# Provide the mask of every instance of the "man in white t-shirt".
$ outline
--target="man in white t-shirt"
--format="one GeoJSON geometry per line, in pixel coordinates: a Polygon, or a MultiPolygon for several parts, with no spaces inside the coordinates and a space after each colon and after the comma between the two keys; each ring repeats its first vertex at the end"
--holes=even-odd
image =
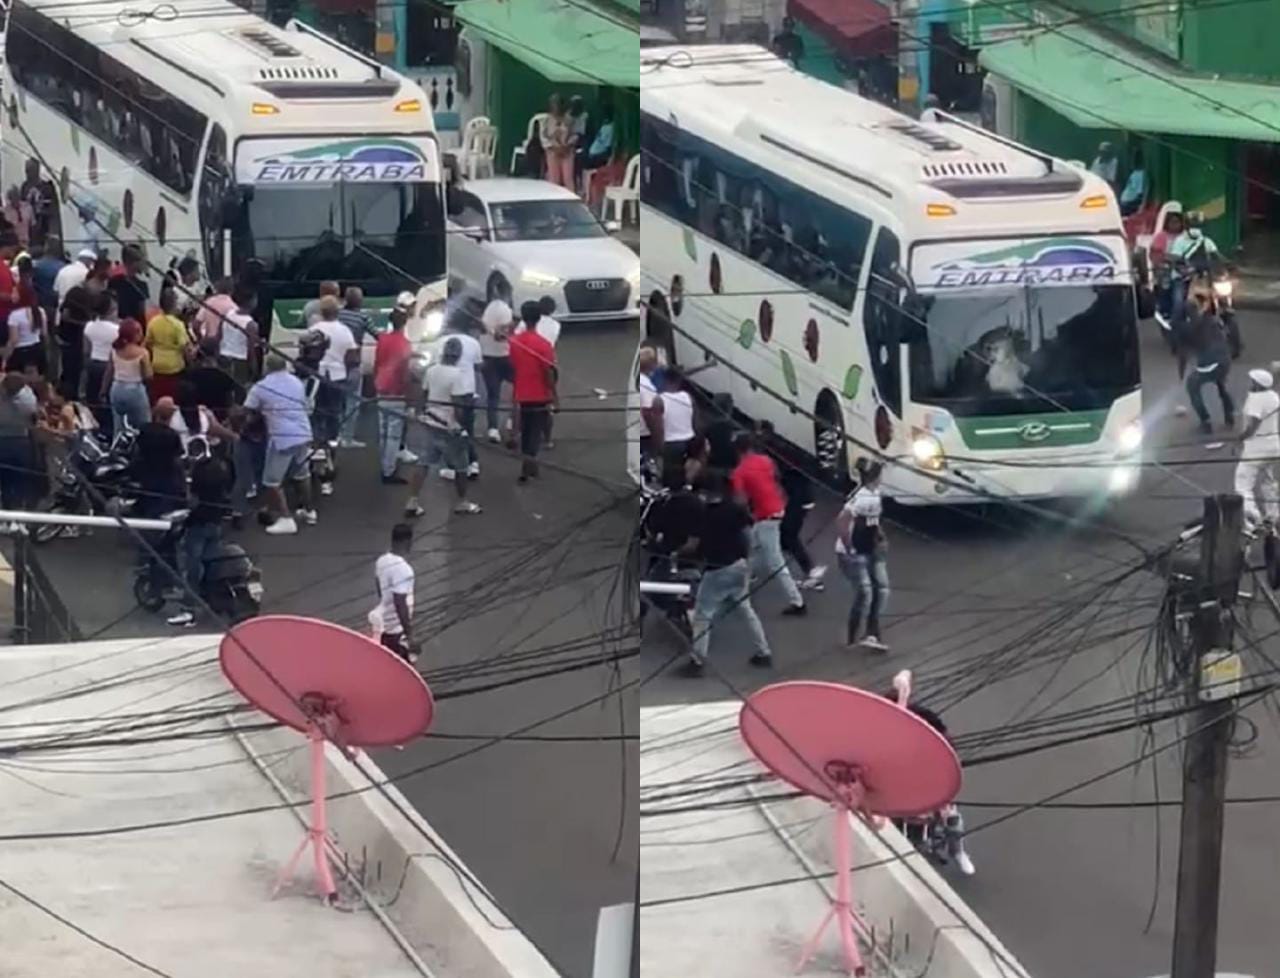
{"type": "Polygon", "coordinates": [[[406,558],[412,549],[413,530],[408,524],[398,524],[392,527],[390,549],[375,561],[375,574],[379,603],[372,617],[376,620],[382,645],[411,663],[415,662],[419,653],[413,639],[412,623],[415,583],[415,570],[406,558]]]}
{"type": "MultiPolygon", "coordinates": [[[[484,353],[480,341],[468,332],[461,330],[445,333],[434,345],[431,357],[433,362],[439,362],[442,358],[444,347],[451,340],[456,340],[461,348],[457,365],[460,371],[465,405],[458,409],[458,423],[466,434],[467,462],[465,475],[471,479],[478,478],[480,470],[474,436],[477,389],[477,380],[483,368],[484,353]]],[[[440,468],[441,478],[449,480],[456,478],[457,472],[448,468],[440,468]]]]}
{"type": "MultiPolygon", "coordinates": [[[[511,384],[513,379],[509,356],[509,338],[513,330],[515,317],[511,308],[504,300],[494,298],[485,308],[482,314],[482,331],[479,338],[483,356],[482,367],[486,398],[486,409],[489,441],[496,444],[501,441],[499,412],[502,383],[511,384]]],[[[508,417],[506,427],[511,429],[511,421],[508,417]]]]}
{"type": "Polygon", "coordinates": [[[254,377],[253,364],[258,345],[258,328],[252,314],[256,297],[247,290],[237,289],[233,297],[237,309],[223,316],[220,321],[219,353],[227,370],[241,387],[246,388],[252,384],[254,377]]]}
{"type": "Polygon", "coordinates": [[[78,253],[75,261],[68,264],[59,270],[54,280],[54,289],[57,295],[59,309],[61,307],[71,289],[84,283],[97,259],[97,254],[93,249],[85,248],[78,253]]]}
{"type": "Polygon", "coordinates": [[[323,419],[324,437],[329,443],[339,440],[343,409],[346,405],[346,381],[349,370],[358,370],[360,365],[360,349],[351,330],[339,320],[340,305],[336,297],[327,295],[319,301],[319,318],[311,328],[328,339],[328,346],[320,363],[321,376],[328,383],[322,383],[317,405],[317,414],[323,419]]]}
{"type": "Polygon", "coordinates": [[[652,431],[649,421],[654,417],[658,394],[653,377],[657,364],[657,356],[652,348],[645,346],[638,351],[638,376],[637,381],[639,396],[640,451],[642,462],[652,457],[652,431]]]}
{"type": "Polygon", "coordinates": [[[1280,501],[1274,467],[1280,452],[1280,394],[1274,390],[1274,377],[1270,371],[1259,368],[1249,371],[1250,389],[1243,406],[1244,428],[1239,436],[1240,458],[1235,472],[1234,489],[1243,499],[1246,527],[1252,529],[1265,522],[1274,529],[1280,521],[1280,501]]]}
{"type": "MultiPolygon", "coordinates": [[[[448,336],[444,342],[439,359],[428,366],[419,384],[410,385],[411,396],[416,400],[416,416],[410,423],[411,449],[419,459],[410,478],[410,494],[404,511],[407,517],[419,517],[425,512],[417,499],[429,468],[434,465],[456,471],[466,468],[468,455],[468,436],[461,423],[462,410],[473,405],[474,377],[466,377],[460,363],[462,345],[458,336],[448,336]]],[[[469,515],[481,513],[481,507],[467,499],[467,478],[453,478],[457,500],[454,512],[469,515]]]]}

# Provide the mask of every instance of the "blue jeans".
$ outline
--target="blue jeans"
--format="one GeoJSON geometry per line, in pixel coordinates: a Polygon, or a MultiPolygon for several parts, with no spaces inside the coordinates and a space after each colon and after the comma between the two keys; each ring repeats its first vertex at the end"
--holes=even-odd
{"type": "Polygon", "coordinates": [[[379,453],[381,474],[385,479],[395,475],[397,466],[397,456],[401,446],[405,428],[405,403],[403,399],[380,397],[377,402],[379,425],[379,453]]]}
{"type": "Polygon", "coordinates": [[[221,540],[222,533],[220,521],[206,524],[187,525],[183,531],[181,541],[181,557],[184,575],[190,592],[183,595],[182,605],[184,609],[194,613],[197,607],[195,596],[200,595],[200,587],[203,579],[206,561],[212,558],[221,540]]]}
{"type": "Polygon", "coordinates": [[[266,443],[241,437],[235,444],[234,458],[235,480],[231,496],[233,511],[236,515],[244,515],[251,509],[248,498],[250,490],[260,485],[265,461],[266,443]]]}
{"type": "Polygon", "coordinates": [[[360,413],[362,384],[362,375],[360,367],[349,369],[347,378],[343,383],[344,400],[342,421],[340,427],[340,437],[345,440],[355,440],[360,413]]]}
{"type": "Polygon", "coordinates": [[[839,553],[838,557],[841,570],[852,585],[854,592],[847,623],[847,642],[852,645],[858,640],[862,616],[865,610],[867,616],[867,636],[880,638],[880,615],[886,607],[890,589],[886,560],[882,554],[870,555],[839,553]]]}
{"type": "Polygon", "coordinates": [[[709,653],[710,636],[712,628],[721,621],[736,617],[740,618],[747,627],[755,654],[768,657],[771,653],[763,627],[750,602],[750,573],[746,561],[741,560],[725,568],[710,568],[705,571],[699,584],[695,600],[694,617],[694,638],[692,652],[693,659],[700,663],[705,661],[709,653]]]}
{"type": "Polygon", "coordinates": [[[125,419],[136,431],[151,420],[150,403],[145,385],[141,382],[113,380],[109,394],[109,398],[113,416],[114,431],[122,430],[125,419]]]}
{"type": "Polygon", "coordinates": [[[773,577],[783,589],[790,604],[794,606],[804,605],[803,598],[789,570],[782,550],[780,533],[781,519],[770,519],[757,521],[751,528],[751,571],[760,583],[773,577]]]}

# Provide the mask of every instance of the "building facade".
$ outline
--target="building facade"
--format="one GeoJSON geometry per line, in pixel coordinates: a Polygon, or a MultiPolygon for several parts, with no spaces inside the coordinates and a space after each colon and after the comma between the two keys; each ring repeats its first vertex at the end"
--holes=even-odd
{"type": "Polygon", "coordinates": [[[1122,170],[1133,166],[1141,154],[1153,203],[1173,199],[1205,213],[1210,232],[1224,249],[1243,245],[1245,261],[1280,256],[1280,199],[1274,174],[1280,171],[1280,67],[1272,41],[1280,30],[1280,3],[1260,2],[1200,4],[1178,0],[1072,0],[989,4],[971,1],[951,8],[950,30],[979,52],[979,62],[987,74],[988,120],[1003,132],[1063,158],[1089,161],[1104,139],[1119,148],[1122,170]]]}

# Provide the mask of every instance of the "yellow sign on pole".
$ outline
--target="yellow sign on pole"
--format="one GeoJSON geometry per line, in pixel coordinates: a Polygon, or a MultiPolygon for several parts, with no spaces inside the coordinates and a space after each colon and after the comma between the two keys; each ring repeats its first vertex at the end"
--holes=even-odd
{"type": "Polygon", "coordinates": [[[383,55],[393,55],[396,50],[396,38],[393,32],[380,32],[376,34],[375,45],[376,54],[383,55]]]}

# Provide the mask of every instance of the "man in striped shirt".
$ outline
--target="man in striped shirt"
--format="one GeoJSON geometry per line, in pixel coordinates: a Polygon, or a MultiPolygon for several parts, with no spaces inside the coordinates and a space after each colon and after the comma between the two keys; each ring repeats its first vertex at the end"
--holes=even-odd
{"type": "MultiPolygon", "coordinates": [[[[357,440],[356,435],[362,397],[362,369],[358,362],[354,369],[348,370],[344,386],[344,403],[339,443],[344,447],[357,448],[364,447],[364,443],[357,440]]],[[[338,314],[338,320],[349,329],[355,341],[357,350],[361,349],[366,336],[372,332],[372,324],[369,315],[362,309],[364,296],[361,287],[351,286],[345,290],[345,304],[338,314]]]]}

